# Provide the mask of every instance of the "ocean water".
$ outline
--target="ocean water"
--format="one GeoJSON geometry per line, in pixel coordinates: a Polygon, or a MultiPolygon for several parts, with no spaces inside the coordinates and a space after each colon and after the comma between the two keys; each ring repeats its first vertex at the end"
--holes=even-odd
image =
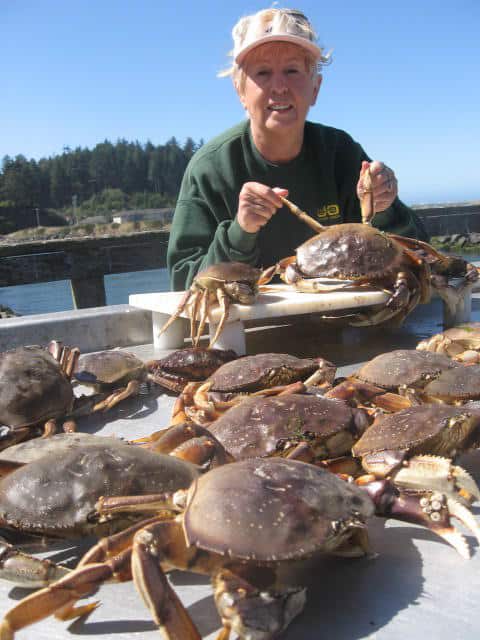
{"type": "MultiPolygon", "coordinates": [[[[19,314],[26,315],[72,310],[73,304],[69,280],[58,281],[0,288],[0,304],[9,307],[19,314]]],[[[130,294],[169,291],[169,282],[167,269],[149,270],[108,275],[104,277],[105,283],[107,305],[128,304],[128,298],[130,294]]],[[[480,255],[467,254],[463,256],[470,261],[480,261],[480,255]]]]}
{"type": "MultiPolygon", "coordinates": [[[[45,283],[40,283],[0,288],[0,305],[8,306],[17,313],[23,315],[37,314],[71,310],[74,309],[69,280],[62,280],[45,283]]],[[[105,283],[107,305],[128,304],[129,294],[169,291],[169,282],[167,269],[150,270],[108,275],[104,277],[105,283]]]]}

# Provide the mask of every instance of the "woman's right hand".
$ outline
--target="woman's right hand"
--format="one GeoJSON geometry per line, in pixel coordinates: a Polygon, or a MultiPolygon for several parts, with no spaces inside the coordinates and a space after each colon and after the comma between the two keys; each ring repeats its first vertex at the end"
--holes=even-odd
{"type": "Polygon", "coordinates": [[[249,233],[255,233],[259,231],[283,205],[280,195],[286,197],[289,190],[276,187],[272,188],[257,182],[248,182],[243,184],[242,188],[239,195],[239,203],[237,215],[237,220],[242,229],[249,233]]]}

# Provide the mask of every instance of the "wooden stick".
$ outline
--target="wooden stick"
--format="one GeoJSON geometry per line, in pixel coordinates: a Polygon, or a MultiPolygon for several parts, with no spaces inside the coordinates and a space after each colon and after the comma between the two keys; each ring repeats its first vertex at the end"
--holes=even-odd
{"type": "Polygon", "coordinates": [[[315,232],[319,233],[325,230],[326,227],[317,221],[286,198],[282,196],[279,196],[284,204],[289,210],[293,214],[315,231],[315,232]]]}

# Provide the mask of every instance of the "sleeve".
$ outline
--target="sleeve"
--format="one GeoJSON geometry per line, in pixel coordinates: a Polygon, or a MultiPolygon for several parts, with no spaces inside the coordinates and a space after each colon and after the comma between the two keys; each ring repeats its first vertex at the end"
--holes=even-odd
{"type": "MultiPolygon", "coordinates": [[[[345,222],[361,222],[360,204],[356,195],[356,187],[362,161],[365,160],[371,162],[371,158],[367,155],[361,146],[346,134],[343,143],[340,147],[339,160],[336,165],[340,196],[343,208],[345,222]]],[[[389,208],[375,215],[372,224],[380,230],[418,239],[429,242],[429,236],[421,220],[410,207],[405,204],[397,197],[389,208]]]]}
{"type": "Polygon", "coordinates": [[[226,261],[238,261],[256,265],[259,258],[257,239],[258,234],[247,233],[241,228],[225,202],[219,194],[200,187],[194,175],[187,169],[182,184],[171,228],[167,252],[167,262],[172,290],[183,290],[189,287],[197,273],[211,264],[226,261]]]}
{"type": "Polygon", "coordinates": [[[406,205],[397,197],[389,208],[375,215],[372,224],[380,230],[424,241],[429,243],[429,236],[422,221],[411,208],[406,205]]]}

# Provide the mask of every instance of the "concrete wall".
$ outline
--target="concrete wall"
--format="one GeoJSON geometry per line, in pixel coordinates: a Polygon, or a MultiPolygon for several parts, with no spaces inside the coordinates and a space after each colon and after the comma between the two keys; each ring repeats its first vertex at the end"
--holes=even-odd
{"type": "Polygon", "coordinates": [[[443,205],[434,206],[430,205],[417,205],[412,207],[424,223],[427,230],[430,236],[446,235],[456,233],[463,233],[480,232],[480,202],[476,203],[443,205]]]}
{"type": "Polygon", "coordinates": [[[78,346],[82,352],[94,351],[116,347],[126,347],[152,343],[152,312],[127,305],[112,305],[103,307],[25,316],[5,319],[0,322],[0,352],[23,345],[34,344],[45,346],[52,338],[61,341],[70,346],[78,346]]]}

